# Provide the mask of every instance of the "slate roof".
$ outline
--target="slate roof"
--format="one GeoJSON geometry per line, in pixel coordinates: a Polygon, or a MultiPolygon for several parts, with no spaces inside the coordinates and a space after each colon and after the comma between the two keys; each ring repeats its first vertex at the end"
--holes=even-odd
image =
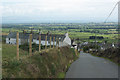
{"type": "MultiPolygon", "coordinates": [[[[29,34],[28,33],[24,34],[23,33],[19,33],[19,38],[22,39],[28,39],[29,38],[29,34]]],[[[12,32],[8,34],[7,38],[16,38],[16,32],[12,32]]]]}
{"type": "MultiPolygon", "coordinates": [[[[52,37],[52,41],[54,36],[55,36],[55,40],[56,42],[56,38],[61,38],[58,40],[63,41],[65,37],[65,35],[53,34],[47,34],[47,38],[48,42],[50,39],[50,35],[52,37]]],[[[29,39],[29,37],[30,33],[19,33],[19,38],[22,39],[29,39]]],[[[16,32],[12,32],[8,34],[7,38],[16,38],[16,32]]],[[[33,39],[35,39],[39,40],[39,33],[33,33],[32,36],[33,34],[33,39]]],[[[45,40],[46,34],[41,34],[41,40],[45,40]]]]}

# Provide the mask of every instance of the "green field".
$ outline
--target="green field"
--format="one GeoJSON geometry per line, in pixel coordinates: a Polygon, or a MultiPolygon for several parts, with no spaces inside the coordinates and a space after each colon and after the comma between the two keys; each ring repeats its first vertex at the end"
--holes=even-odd
{"type": "MultiPolygon", "coordinates": [[[[55,31],[50,31],[54,34],[65,34],[65,32],[68,32],[69,33],[69,37],[72,39],[77,39],[78,38],[82,41],[88,41],[92,42],[96,40],[91,40],[88,38],[91,36],[95,36],[95,33],[83,32],[78,32],[70,31],[72,32],[68,31],[63,31],[57,30],[55,31]]],[[[102,40],[97,40],[97,41],[101,42],[106,40],[111,43],[112,42],[117,42],[118,36],[118,34],[101,34],[97,33],[96,36],[102,36],[105,38],[102,40]]],[[[41,32],[46,33],[47,33],[48,30],[44,30],[41,32]]],[[[4,34],[7,33],[9,32],[4,32],[4,29],[3,32],[4,34]]],[[[17,29],[16,31],[18,31],[17,29]]],[[[21,32],[21,31],[20,30],[20,32],[21,32]]]]}
{"type": "Polygon", "coordinates": [[[39,32],[39,28],[42,32],[42,33],[46,34],[49,30],[52,34],[66,34],[64,33],[68,32],[71,39],[75,38],[74,39],[80,38],[79,39],[82,41],[88,41],[92,42],[95,40],[89,40],[89,37],[92,36],[102,36],[105,38],[102,40],[96,40],[100,42],[101,42],[106,40],[111,43],[112,42],[117,42],[118,36],[117,27],[117,23],[92,23],[93,24],[89,23],[84,24],[80,23],[82,24],[78,23],[77,25],[77,23],[69,24],[70,23],[66,24],[68,23],[60,24],[61,23],[57,24],[58,23],[54,24],[50,23],[52,24],[43,23],[45,24],[33,24],[33,27],[32,24],[5,24],[4,23],[3,28],[2,30],[3,34],[9,33],[9,31],[15,32],[16,31],[22,32],[22,30],[25,30],[29,32],[31,31],[30,29],[32,25],[32,27],[34,32],[37,33],[39,32]]]}

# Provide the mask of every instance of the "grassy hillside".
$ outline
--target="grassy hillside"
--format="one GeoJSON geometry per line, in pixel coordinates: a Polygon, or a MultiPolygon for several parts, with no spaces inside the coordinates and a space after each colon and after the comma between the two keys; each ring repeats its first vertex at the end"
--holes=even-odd
{"type": "Polygon", "coordinates": [[[2,51],[3,59],[3,70],[2,68],[3,74],[3,78],[62,78],[64,77],[66,72],[68,69],[68,68],[73,61],[77,59],[77,57],[75,53],[74,49],[72,49],[68,47],[64,47],[57,49],[56,48],[52,49],[48,49],[47,51],[43,51],[40,53],[33,53],[35,54],[31,57],[24,57],[29,54],[27,53],[29,52],[26,52],[22,50],[20,50],[20,56],[21,54],[20,58],[21,57],[19,61],[16,60],[16,46],[13,45],[3,44],[3,53],[2,51]]]}
{"type": "MultiPolygon", "coordinates": [[[[2,54],[3,60],[11,60],[16,58],[16,45],[4,44],[2,44],[2,54]]],[[[23,55],[28,55],[28,52],[26,51],[24,51],[20,49],[20,57],[25,56],[23,55]]]]}

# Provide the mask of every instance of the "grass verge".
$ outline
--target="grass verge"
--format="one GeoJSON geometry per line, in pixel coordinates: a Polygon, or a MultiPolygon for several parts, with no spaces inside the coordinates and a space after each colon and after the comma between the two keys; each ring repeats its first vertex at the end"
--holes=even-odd
{"type": "Polygon", "coordinates": [[[2,47],[3,51],[2,53],[3,57],[3,64],[2,66],[3,78],[64,78],[65,76],[65,74],[69,67],[71,63],[71,62],[75,61],[78,57],[75,53],[74,49],[72,49],[68,47],[63,47],[59,48],[49,49],[47,51],[45,50],[39,53],[40,52],[34,53],[34,55],[30,57],[25,57],[25,56],[30,55],[27,52],[20,49],[20,55],[20,59],[18,62],[16,59],[16,46],[14,45],[3,44],[3,49],[2,47]],[[22,57],[24,57],[26,58],[21,58],[22,57]]]}

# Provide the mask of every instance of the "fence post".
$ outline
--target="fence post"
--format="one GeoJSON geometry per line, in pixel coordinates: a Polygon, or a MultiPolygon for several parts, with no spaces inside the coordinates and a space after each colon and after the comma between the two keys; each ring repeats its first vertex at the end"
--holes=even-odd
{"type": "Polygon", "coordinates": [[[18,31],[16,35],[16,39],[17,51],[17,60],[19,60],[19,32],[18,31]]]}
{"type": "Polygon", "coordinates": [[[39,34],[39,53],[41,50],[41,34],[39,34]]]}
{"type": "Polygon", "coordinates": [[[77,49],[75,49],[75,53],[77,57],[77,49]]]}
{"type": "Polygon", "coordinates": [[[57,49],[58,38],[56,38],[56,47],[57,49]]]}
{"type": "Polygon", "coordinates": [[[50,49],[51,47],[51,34],[50,36],[50,49]]]}
{"type": "Polygon", "coordinates": [[[54,49],[55,41],[55,35],[53,38],[53,47],[54,49]]]}
{"type": "Polygon", "coordinates": [[[58,48],[59,46],[59,37],[58,39],[58,48]]]}
{"type": "Polygon", "coordinates": [[[30,34],[29,39],[29,55],[32,56],[32,34],[30,34]]]}
{"type": "Polygon", "coordinates": [[[47,49],[47,35],[46,33],[45,44],[45,49],[47,49]]]}

